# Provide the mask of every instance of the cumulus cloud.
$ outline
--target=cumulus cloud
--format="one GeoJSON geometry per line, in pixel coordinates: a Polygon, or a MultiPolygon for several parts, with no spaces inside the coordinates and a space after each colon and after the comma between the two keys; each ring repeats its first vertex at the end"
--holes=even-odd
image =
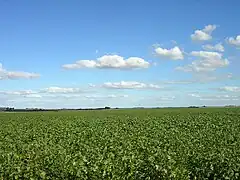
{"type": "Polygon", "coordinates": [[[180,49],[180,48],[176,46],[173,48],[169,49],[165,49],[160,47],[156,47],[154,50],[156,55],[159,57],[173,60],[180,60],[184,59],[184,57],[183,53],[180,49]]]}
{"type": "Polygon", "coordinates": [[[84,92],[79,88],[70,88],[56,87],[48,87],[50,88],[46,88],[42,90],[42,92],[49,93],[77,93],[84,92]]]}
{"type": "Polygon", "coordinates": [[[199,30],[195,30],[194,34],[191,35],[191,39],[194,41],[207,41],[212,39],[212,35],[211,37],[212,32],[216,29],[217,26],[215,25],[208,25],[203,28],[205,29],[199,30]]]}
{"type": "Polygon", "coordinates": [[[40,77],[40,75],[35,73],[26,72],[18,71],[9,71],[3,68],[2,64],[0,62],[0,80],[13,79],[31,79],[40,77]]]}
{"type": "Polygon", "coordinates": [[[219,43],[215,45],[206,44],[208,45],[204,45],[201,47],[205,50],[214,51],[224,52],[224,46],[220,43],[219,43]]]}
{"type": "Polygon", "coordinates": [[[221,87],[218,89],[222,91],[235,92],[240,92],[240,87],[236,86],[227,86],[223,87],[221,87]]]}
{"type": "Polygon", "coordinates": [[[97,68],[102,69],[100,68],[109,69],[107,68],[114,69],[135,69],[148,68],[150,65],[150,63],[141,58],[137,57],[130,57],[126,59],[118,55],[105,55],[95,60],[79,60],[72,64],[66,64],[62,66],[65,69],[72,69],[91,68],[97,68]]]}
{"type": "Polygon", "coordinates": [[[222,54],[221,54],[217,52],[199,51],[194,51],[190,53],[192,54],[191,55],[198,58],[199,59],[192,62],[193,63],[183,66],[177,67],[176,70],[178,70],[186,72],[207,72],[214,71],[218,68],[220,68],[225,67],[229,65],[229,61],[227,59],[223,59],[222,54]]]}
{"type": "Polygon", "coordinates": [[[236,38],[232,37],[227,38],[227,42],[232,45],[238,48],[240,48],[240,35],[236,36],[236,38]]]}
{"type": "Polygon", "coordinates": [[[161,87],[155,84],[147,84],[139,82],[133,81],[122,81],[120,82],[108,82],[104,83],[102,87],[112,89],[160,89],[161,87]]]}

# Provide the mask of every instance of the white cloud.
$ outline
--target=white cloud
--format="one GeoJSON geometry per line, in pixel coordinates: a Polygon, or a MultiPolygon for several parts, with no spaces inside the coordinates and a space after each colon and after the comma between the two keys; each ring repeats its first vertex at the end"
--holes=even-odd
{"type": "Polygon", "coordinates": [[[17,91],[0,91],[0,94],[9,95],[30,95],[38,93],[37,92],[30,90],[21,90],[17,91]]]}
{"type": "Polygon", "coordinates": [[[239,98],[216,98],[218,99],[214,98],[200,98],[201,101],[231,101],[232,104],[232,101],[239,101],[239,98]]]}
{"type": "Polygon", "coordinates": [[[40,75],[38,74],[26,72],[8,72],[5,77],[7,77],[4,79],[21,79],[19,78],[27,79],[31,79],[40,77],[40,75]]]}
{"type": "Polygon", "coordinates": [[[160,47],[156,47],[155,50],[154,49],[156,55],[163,58],[174,60],[180,60],[184,59],[183,53],[180,49],[179,47],[175,46],[174,48],[170,49],[165,49],[160,47]]]}
{"type": "Polygon", "coordinates": [[[208,26],[204,26],[206,27],[202,30],[203,32],[211,34],[216,28],[218,26],[214,25],[206,25],[208,26]]]}
{"type": "Polygon", "coordinates": [[[153,84],[147,84],[139,82],[133,81],[122,81],[120,82],[108,82],[104,83],[102,87],[106,88],[117,89],[160,89],[161,87],[157,85],[153,84]]]}
{"type": "Polygon", "coordinates": [[[240,97],[240,96],[231,95],[225,94],[219,94],[215,95],[209,94],[211,95],[201,94],[202,95],[198,94],[187,94],[190,96],[194,98],[196,98],[202,101],[238,101],[240,97]]]}
{"type": "Polygon", "coordinates": [[[92,88],[96,87],[96,85],[91,83],[89,83],[88,86],[92,88]]]}
{"type": "Polygon", "coordinates": [[[199,51],[194,51],[190,53],[192,54],[191,55],[196,57],[199,58],[198,60],[194,61],[190,64],[183,66],[177,67],[176,70],[178,70],[186,72],[207,72],[214,71],[218,68],[220,68],[225,67],[229,65],[229,61],[227,59],[223,59],[221,54],[217,52],[199,51]]]}
{"type": "Polygon", "coordinates": [[[188,79],[182,80],[176,80],[162,81],[163,84],[175,84],[173,85],[181,84],[179,85],[198,83],[204,83],[213,82],[224,81],[232,79],[234,79],[233,75],[231,73],[225,74],[213,73],[209,72],[205,73],[207,72],[203,73],[194,73],[192,77],[188,79]]]}
{"type": "Polygon", "coordinates": [[[64,96],[64,94],[69,93],[77,93],[84,92],[78,88],[65,88],[55,87],[51,87],[40,90],[36,91],[28,90],[10,91],[0,91],[0,94],[5,95],[17,96],[28,97],[33,97],[31,98],[37,97],[35,98],[44,97],[58,97],[51,94],[58,93],[63,95],[60,96],[64,96]]]}
{"type": "Polygon", "coordinates": [[[57,94],[59,93],[53,93],[58,95],[55,95],[49,94],[45,95],[45,97],[49,98],[47,97],[52,98],[67,98],[67,99],[71,98],[78,99],[83,97],[84,96],[80,94],[76,94],[69,92],[71,93],[67,93],[61,94],[62,93],[57,94]]]}
{"type": "Polygon", "coordinates": [[[190,84],[196,82],[193,80],[174,80],[170,81],[165,81],[164,84],[190,84]]]}
{"type": "Polygon", "coordinates": [[[108,95],[88,95],[84,96],[85,98],[92,99],[101,99],[116,98],[126,98],[130,96],[126,95],[122,95],[110,94],[108,95]]]}
{"type": "Polygon", "coordinates": [[[13,79],[29,79],[36,78],[40,77],[40,75],[35,73],[24,72],[18,71],[9,71],[3,68],[2,64],[0,62],[0,80],[13,79]]]}
{"type": "Polygon", "coordinates": [[[141,104],[138,106],[144,106],[144,104],[147,104],[147,106],[152,106],[151,103],[154,102],[153,104],[154,104],[153,106],[161,107],[163,104],[164,102],[164,104],[167,103],[169,105],[170,102],[175,100],[176,98],[176,96],[172,95],[160,95],[162,96],[156,95],[158,96],[145,96],[137,98],[137,102],[141,104]]]}
{"type": "Polygon", "coordinates": [[[129,96],[126,94],[109,94],[106,92],[100,92],[96,94],[88,92],[87,96],[84,94],[72,93],[75,92],[75,88],[61,88],[63,89],[57,88],[47,88],[44,90],[34,91],[30,90],[8,91],[0,91],[0,106],[8,107],[23,108],[31,107],[32,108],[40,107],[43,108],[67,108],[72,107],[76,108],[83,107],[87,108],[90,107],[99,107],[112,106],[113,103],[117,106],[121,106],[121,103],[126,103],[124,99],[129,96]],[[49,90],[49,92],[45,90],[49,90]]]}
{"type": "Polygon", "coordinates": [[[210,44],[204,45],[201,47],[205,50],[215,51],[224,52],[224,46],[220,43],[219,43],[215,45],[208,45],[210,44]]]}
{"type": "Polygon", "coordinates": [[[134,69],[147,68],[150,66],[149,62],[148,62],[141,58],[137,57],[132,57],[125,59],[122,57],[118,55],[105,55],[95,60],[79,60],[72,64],[66,64],[62,66],[65,69],[72,69],[91,68],[100,68],[123,69],[134,69]]]}
{"type": "Polygon", "coordinates": [[[89,99],[102,99],[113,98],[128,97],[128,95],[121,95],[111,94],[107,95],[103,94],[87,94],[89,95],[76,94],[68,93],[70,94],[64,93],[66,94],[59,94],[55,95],[57,94],[51,95],[53,94],[46,94],[43,96],[41,97],[50,98],[58,99],[65,98],[73,100],[86,98],[89,99]]]}
{"type": "Polygon", "coordinates": [[[235,39],[234,37],[227,38],[227,42],[232,45],[238,48],[240,48],[240,35],[238,35],[238,37],[237,35],[235,39]]]}
{"type": "Polygon", "coordinates": [[[211,37],[212,32],[216,29],[216,25],[209,25],[205,26],[205,28],[201,30],[195,30],[194,34],[191,35],[191,39],[194,41],[207,41],[212,39],[212,35],[211,37]]]}
{"type": "Polygon", "coordinates": [[[23,97],[30,98],[42,98],[42,96],[38,94],[28,94],[30,95],[26,95],[23,97]]]}
{"type": "Polygon", "coordinates": [[[78,60],[80,61],[76,61],[76,63],[72,64],[67,64],[63,65],[63,68],[68,69],[73,69],[88,68],[92,68],[96,67],[96,62],[92,60],[78,60]]]}
{"type": "Polygon", "coordinates": [[[231,73],[225,74],[220,74],[204,73],[196,73],[198,74],[194,74],[194,78],[196,82],[203,83],[211,82],[224,81],[228,80],[233,79],[233,75],[231,73]]]}
{"type": "Polygon", "coordinates": [[[191,35],[192,40],[197,41],[206,41],[212,39],[212,36],[200,30],[196,30],[194,33],[194,34],[191,35]]]}
{"type": "Polygon", "coordinates": [[[200,96],[201,95],[197,94],[191,93],[193,94],[189,94],[189,96],[196,97],[200,98],[200,96]]]}
{"type": "Polygon", "coordinates": [[[240,87],[234,86],[227,86],[219,88],[219,90],[223,91],[236,92],[240,92],[240,87]]]}
{"type": "Polygon", "coordinates": [[[77,93],[84,92],[79,88],[70,88],[56,87],[48,87],[50,88],[46,88],[41,92],[50,93],[77,93]]]}
{"type": "Polygon", "coordinates": [[[174,96],[164,96],[160,97],[156,97],[156,100],[163,101],[172,101],[176,99],[176,97],[174,96]]]}

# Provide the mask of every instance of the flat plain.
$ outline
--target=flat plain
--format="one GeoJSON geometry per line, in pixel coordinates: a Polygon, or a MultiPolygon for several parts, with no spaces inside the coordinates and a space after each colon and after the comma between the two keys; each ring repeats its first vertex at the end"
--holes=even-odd
{"type": "Polygon", "coordinates": [[[70,111],[46,112],[0,113],[0,179],[7,179],[127,179],[240,179],[240,108],[170,108],[168,109],[127,109],[92,111],[70,111]]]}

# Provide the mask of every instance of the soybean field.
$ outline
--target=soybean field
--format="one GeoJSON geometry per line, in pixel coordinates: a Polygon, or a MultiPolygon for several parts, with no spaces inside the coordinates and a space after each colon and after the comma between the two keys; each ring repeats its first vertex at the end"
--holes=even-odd
{"type": "Polygon", "coordinates": [[[92,111],[76,111],[0,113],[0,176],[1,180],[8,179],[86,179],[92,180],[111,179],[115,180],[126,179],[201,179],[240,179],[240,108],[202,108],[196,109],[184,108],[168,109],[127,109],[92,111]]]}

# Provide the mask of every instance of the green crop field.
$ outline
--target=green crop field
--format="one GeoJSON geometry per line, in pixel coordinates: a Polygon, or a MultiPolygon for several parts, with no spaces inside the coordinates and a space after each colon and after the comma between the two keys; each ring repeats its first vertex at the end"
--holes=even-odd
{"type": "Polygon", "coordinates": [[[0,113],[0,179],[94,179],[98,180],[103,179],[232,179],[240,179],[240,108],[211,108],[191,109],[152,109],[85,111],[40,112],[18,113],[0,113]]]}

